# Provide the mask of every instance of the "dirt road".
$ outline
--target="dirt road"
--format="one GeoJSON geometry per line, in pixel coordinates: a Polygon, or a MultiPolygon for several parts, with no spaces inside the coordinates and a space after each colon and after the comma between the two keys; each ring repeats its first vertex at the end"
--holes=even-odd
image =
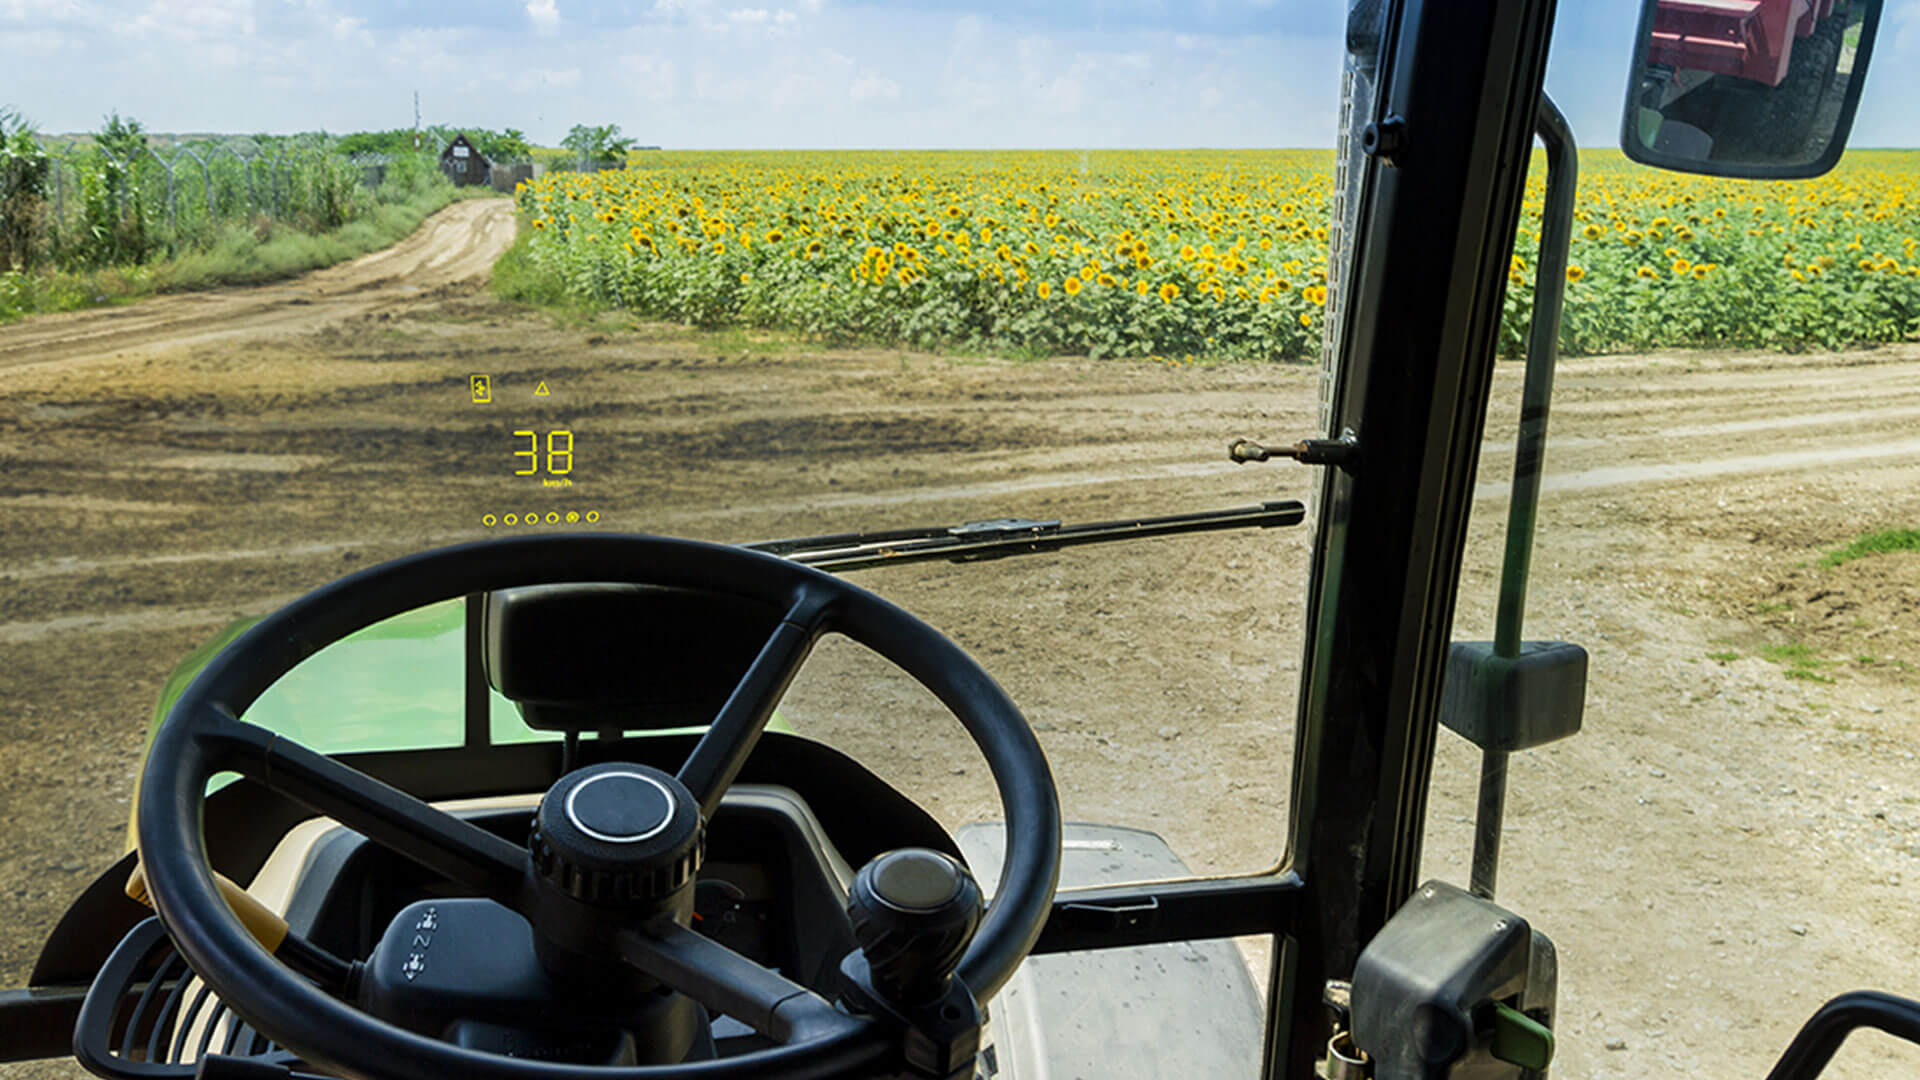
{"type": "Polygon", "coordinates": [[[32,370],[40,378],[50,370],[126,360],[129,356],[173,351],[211,343],[304,332],[345,319],[418,303],[425,295],[484,277],[513,238],[514,222],[511,201],[489,199],[455,203],[435,215],[399,244],[330,268],[271,285],[166,295],[128,306],[38,317],[9,327],[0,339],[0,371],[32,370]]]}
{"type": "MultiPolygon", "coordinates": [[[[1308,494],[1307,469],[1225,463],[1230,437],[1293,438],[1313,430],[1315,373],[1300,367],[959,359],[883,350],[818,351],[755,335],[700,335],[669,327],[563,326],[490,300],[477,284],[512,228],[504,203],[456,204],[397,249],[289,283],[25,322],[0,339],[0,771],[1,889],[11,899],[0,981],[17,986],[60,908],[118,851],[136,751],[158,686],[176,660],[234,615],[255,614],[348,570],[422,546],[504,532],[506,514],[592,512],[601,527],[737,540],[1006,516],[1080,520],[1232,506],[1308,494]],[[574,432],[571,488],[516,475],[517,430],[574,432]],[[471,374],[489,375],[492,404],[471,403],[471,374]]],[[[1560,942],[1563,1077],[1760,1076],[1819,999],[1864,985],[1920,994],[1920,672],[1920,554],[1886,555],[1822,570],[1819,555],[1866,530],[1920,525],[1920,348],[1812,356],[1695,355],[1568,360],[1560,373],[1528,634],[1582,642],[1594,655],[1585,733],[1515,759],[1501,897],[1560,942]]],[[[1070,817],[1152,827],[1201,871],[1253,870],[1281,853],[1308,536],[1300,529],[1137,542],[997,563],[889,568],[856,578],[925,617],[974,652],[1026,709],[1053,761],[1070,817]]],[[[979,758],[921,693],[850,646],[819,652],[784,706],[796,727],[855,752],[954,824],[994,813],[979,758]]],[[[1520,372],[1508,364],[1498,378],[1456,637],[1489,637],[1520,372]]],[[[1443,735],[1428,835],[1431,874],[1465,880],[1476,758],[1443,735]]],[[[1837,1076],[1920,1072],[1920,1053],[1864,1038],[1844,1051],[1837,1076]]]]}

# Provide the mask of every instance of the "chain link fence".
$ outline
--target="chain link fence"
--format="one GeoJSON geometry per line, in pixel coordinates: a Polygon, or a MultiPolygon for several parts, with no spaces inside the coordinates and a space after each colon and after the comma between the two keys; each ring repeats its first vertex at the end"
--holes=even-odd
{"type": "Polygon", "coordinates": [[[263,231],[278,223],[310,232],[331,231],[370,210],[382,185],[395,180],[425,181],[435,170],[433,154],[344,156],[323,140],[230,140],[161,147],[145,144],[120,152],[98,143],[34,141],[40,161],[25,161],[18,147],[4,149],[3,171],[38,177],[31,189],[0,192],[0,233],[10,241],[0,258],[23,270],[41,261],[64,267],[121,265],[216,245],[224,228],[243,227],[263,231]]]}

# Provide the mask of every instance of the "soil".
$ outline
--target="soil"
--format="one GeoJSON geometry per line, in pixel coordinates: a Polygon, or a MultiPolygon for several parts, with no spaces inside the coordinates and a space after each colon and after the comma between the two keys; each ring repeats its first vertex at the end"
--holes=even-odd
{"type": "MultiPolygon", "coordinates": [[[[259,614],[347,571],[413,549],[506,532],[505,514],[592,512],[605,527],[736,541],[1010,516],[1081,521],[1308,498],[1314,472],[1293,465],[1232,466],[1223,451],[1234,436],[1290,441],[1315,430],[1316,374],[1308,367],[976,359],[879,349],[823,350],[774,336],[559,318],[496,302],[480,286],[513,229],[505,202],[454,204],[396,248],[289,282],[30,320],[0,336],[0,789],[0,894],[7,898],[0,985],[19,985],[63,906],[119,853],[136,758],[158,688],[176,661],[233,617],[259,614]],[[514,476],[514,430],[575,431],[573,487],[514,476]],[[471,403],[469,375],[490,375],[492,404],[471,403]]],[[[1863,986],[1920,994],[1920,554],[1881,555],[1823,569],[1819,556],[1870,530],[1920,525],[1920,347],[1815,355],[1691,354],[1567,359],[1560,368],[1526,632],[1583,643],[1593,656],[1583,733],[1514,759],[1499,897],[1559,943],[1561,1077],[1760,1076],[1821,1000],[1863,986]]],[[[1021,702],[1053,762],[1069,817],[1153,828],[1199,872],[1250,871],[1282,854],[1309,533],[1305,528],[1146,540],[998,562],[891,567],[853,575],[956,638],[1021,702]]],[[[815,654],[782,709],[798,729],[850,750],[953,825],[997,813],[977,755],[928,696],[855,645],[833,642],[815,654]]],[[[1499,369],[1455,636],[1490,638],[1521,369],[1499,369]]],[[[1478,755],[1443,735],[1427,831],[1429,876],[1466,880],[1478,755]]],[[[1830,1075],[1872,1077],[1920,1071],[1920,1052],[1865,1035],[1849,1042],[1830,1075]]]]}

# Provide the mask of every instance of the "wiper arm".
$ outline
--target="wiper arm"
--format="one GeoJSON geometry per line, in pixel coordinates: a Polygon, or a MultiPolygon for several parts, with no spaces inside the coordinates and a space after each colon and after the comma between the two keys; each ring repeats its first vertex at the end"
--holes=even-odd
{"type": "Polygon", "coordinates": [[[1241,528],[1295,526],[1305,518],[1305,504],[1297,500],[1282,500],[1226,510],[1066,525],[1057,520],[1005,518],[971,522],[956,526],[844,533],[805,538],[757,542],[739,545],[823,569],[836,571],[936,560],[965,562],[1060,550],[1069,547],[1119,540],[1241,528]]]}

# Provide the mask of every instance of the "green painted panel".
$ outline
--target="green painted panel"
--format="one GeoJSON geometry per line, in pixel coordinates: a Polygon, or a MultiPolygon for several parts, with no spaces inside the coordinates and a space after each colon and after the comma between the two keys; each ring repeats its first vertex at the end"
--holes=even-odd
{"type": "MultiPolygon", "coordinates": [[[[456,747],[463,741],[465,600],[455,599],[428,606],[369,626],[322,650],[274,683],[246,712],[244,718],[326,754],[456,747]]],[[[180,663],[164,687],[150,726],[149,739],[163,717],[203,666],[255,622],[243,619],[230,625],[180,663]]],[[[512,702],[490,690],[490,739],[495,745],[558,740],[558,734],[526,727],[512,702]]],[[[791,733],[792,727],[777,713],[769,727],[791,733]]]]}

